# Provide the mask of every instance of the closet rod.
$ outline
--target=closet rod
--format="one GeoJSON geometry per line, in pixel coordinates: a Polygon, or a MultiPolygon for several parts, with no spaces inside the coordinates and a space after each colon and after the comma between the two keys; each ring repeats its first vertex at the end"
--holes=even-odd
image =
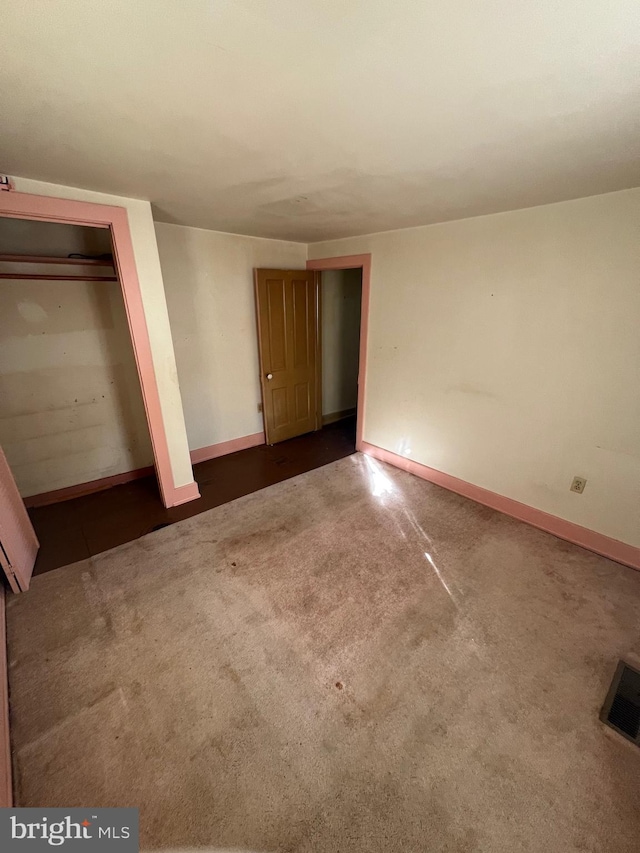
{"type": "Polygon", "coordinates": [[[0,273],[0,279],[31,280],[71,281],[93,281],[114,282],[118,281],[117,276],[73,276],[57,275],[35,274],[0,273]]]}
{"type": "Polygon", "coordinates": [[[75,258],[52,256],[18,255],[12,254],[0,254],[0,262],[23,263],[31,264],[32,263],[78,265],[113,266],[113,260],[94,258],[75,258]]]}

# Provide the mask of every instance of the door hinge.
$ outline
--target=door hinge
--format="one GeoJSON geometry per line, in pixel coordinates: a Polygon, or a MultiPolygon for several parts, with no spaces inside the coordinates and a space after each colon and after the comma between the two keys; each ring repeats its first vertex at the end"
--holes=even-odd
{"type": "Polygon", "coordinates": [[[12,565],[10,561],[6,551],[1,541],[0,542],[0,550],[2,557],[3,555],[4,560],[0,560],[0,567],[6,572],[10,573],[17,582],[17,578],[13,570],[12,565]]]}

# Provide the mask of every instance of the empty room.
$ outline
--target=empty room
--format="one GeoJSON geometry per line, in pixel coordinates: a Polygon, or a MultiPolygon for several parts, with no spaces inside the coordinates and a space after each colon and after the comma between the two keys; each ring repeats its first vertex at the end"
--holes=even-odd
{"type": "Polygon", "coordinates": [[[437,853],[638,853],[640,824],[640,14],[631,0],[552,3],[385,0],[136,0],[7,0],[1,6],[0,121],[0,850],[206,851],[210,853],[396,853],[402,851],[437,853]]]}

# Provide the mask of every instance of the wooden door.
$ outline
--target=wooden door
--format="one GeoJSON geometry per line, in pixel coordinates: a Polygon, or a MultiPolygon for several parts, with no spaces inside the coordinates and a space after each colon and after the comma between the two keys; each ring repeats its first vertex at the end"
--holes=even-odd
{"type": "Polygon", "coordinates": [[[4,454],[0,447],[0,566],[6,575],[11,588],[15,592],[20,592],[28,589],[39,545],[36,535],[4,454]]]}
{"type": "Polygon", "coordinates": [[[318,371],[320,361],[318,351],[318,285],[313,271],[299,270],[274,270],[256,269],[255,277],[260,369],[266,440],[269,445],[318,429],[320,425],[320,408],[319,404],[320,382],[318,371]]]}

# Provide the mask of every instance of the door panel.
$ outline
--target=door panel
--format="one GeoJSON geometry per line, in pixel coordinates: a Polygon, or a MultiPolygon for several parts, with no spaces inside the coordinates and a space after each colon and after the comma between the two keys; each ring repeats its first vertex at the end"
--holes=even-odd
{"type": "MultiPolygon", "coordinates": [[[[293,313],[294,335],[294,368],[304,368],[309,366],[310,361],[309,307],[310,289],[307,282],[295,280],[293,284],[293,313]]],[[[313,325],[310,333],[313,333],[313,325]]],[[[313,299],[313,292],[310,297],[313,299]]]]}
{"type": "Polygon", "coordinates": [[[273,425],[277,429],[286,427],[288,422],[287,399],[287,390],[285,386],[282,388],[270,388],[271,394],[273,413],[273,425]]]}
{"type": "Polygon", "coordinates": [[[315,274],[305,270],[255,270],[255,276],[261,380],[266,438],[268,445],[320,428],[320,419],[317,402],[319,386],[318,371],[317,299],[318,291],[315,274]]]}
{"type": "Polygon", "coordinates": [[[36,535],[2,449],[0,447],[0,564],[6,575],[12,590],[17,593],[28,589],[39,545],[36,535]]]}
{"type": "Polygon", "coordinates": [[[309,396],[309,383],[297,384],[295,389],[296,417],[296,421],[303,421],[310,417],[311,411],[309,396]]]}
{"type": "Polygon", "coordinates": [[[268,280],[267,284],[269,328],[267,337],[268,343],[268,358],[272,372],[286,370],[287,355],[286,348],[287,343],[286,328],[286,300],[284,283],[272,280],[268,280]]]}

